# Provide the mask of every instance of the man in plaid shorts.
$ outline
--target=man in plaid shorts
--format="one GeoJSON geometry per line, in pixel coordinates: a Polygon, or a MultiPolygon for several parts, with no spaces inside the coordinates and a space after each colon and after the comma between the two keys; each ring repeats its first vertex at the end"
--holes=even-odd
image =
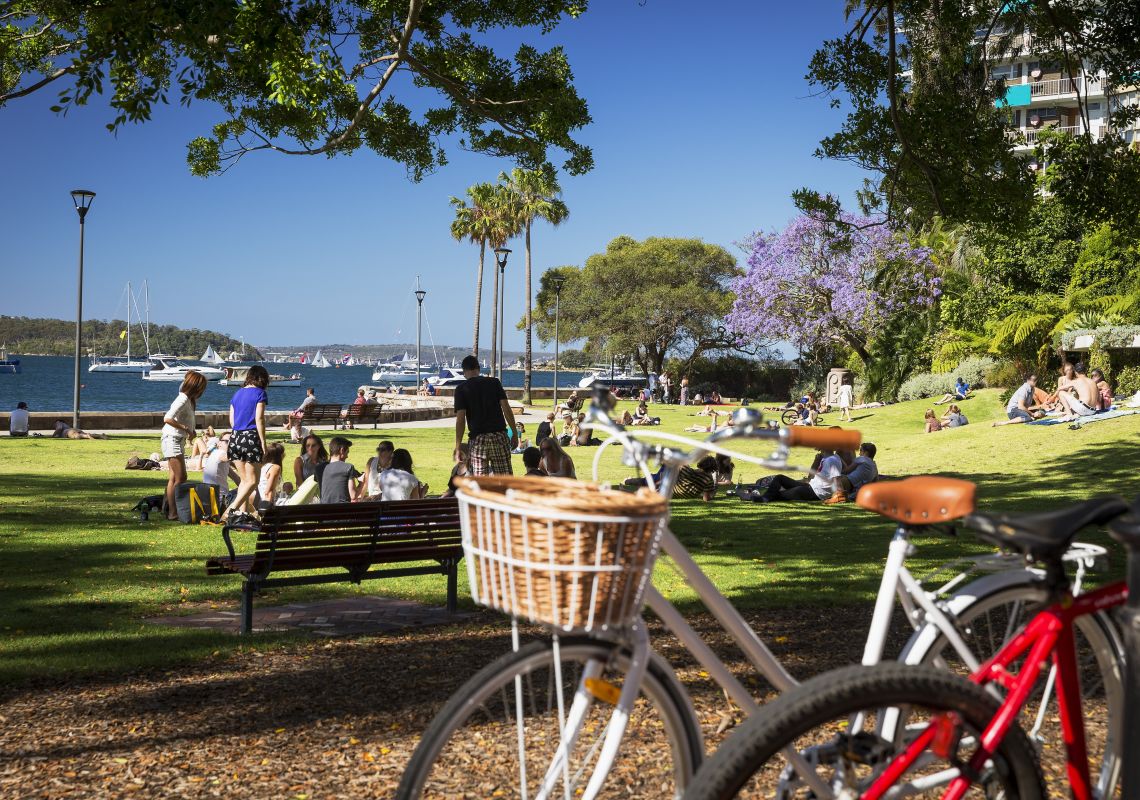
{"type": "Polygon", "coordinates": [[[480,375],[480,367],[477,357],[470,355],[463,359],[461,366],[466,381],[455,388],[456,433],[455,448],[457,459],[465,431],[469,430],[469,469],[473,475],[512,474],[511,452],[517,445],[517,428],[509,402],[499,379],[480,375]],[[509,424],[510,438],[507,433],[509,424]]]}

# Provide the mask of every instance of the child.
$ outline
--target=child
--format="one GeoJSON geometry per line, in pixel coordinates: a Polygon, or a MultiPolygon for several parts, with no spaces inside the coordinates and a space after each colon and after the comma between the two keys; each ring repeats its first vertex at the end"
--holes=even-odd
{"type": "Polygon", "coordinates": [[[539,467],[542,457],[542,451],[537,447],[528,447],[523,451],[522,456],[523,463],[526,468],[525,476],[545,477],[545,474],[539,467]]]}
{"type": "Polygon", "coordinates": [[[353,442],[343,437],[335,436],[329,442],[330,462],[319,465],[315,474],[320,488],[320,500],[322,504],[352,502],[361,498],[361,473],[346,459],[353,442]]]}
{"type": "Polygon", "coordinates": [[[186,481],[187,473],[185,458],[186,441],[194,439],[196,432],[194,428],[196,403],[201,397],[207,386],[207,380],[203,375],[195,371],[189,371],[183,380],[177,397],[164,417],[164,425],[161,432],[161,448],[162,458],[169,464],[169,476],[165,493],[167,514],[167,520],[178,520],[175,502],[175,489],[177,485],[186,481]]]}
{"type": "Polygon", "coordinates": [[[925,413],[925,433],[937,432],[942,430],[942,425],[932,409],[928,409],[925,413]]]}

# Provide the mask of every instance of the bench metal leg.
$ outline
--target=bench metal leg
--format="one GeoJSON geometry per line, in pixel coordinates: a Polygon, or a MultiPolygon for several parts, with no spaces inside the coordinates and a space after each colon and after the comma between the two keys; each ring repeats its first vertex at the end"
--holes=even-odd
{"type": "Polygon", "coordinates": [[[447,574],[447,610],[449,614],[454,614],[457,610],[457,561],[453,559],[446,562],[447,574]]]}
{"type": "Polygon", "coordinates": [[[241,610],[241,635],[249,635],[252,631],[252,625],[253,603],[254,587],[250,581],[246,580],[243,585],[242,591],[241,610]]]}

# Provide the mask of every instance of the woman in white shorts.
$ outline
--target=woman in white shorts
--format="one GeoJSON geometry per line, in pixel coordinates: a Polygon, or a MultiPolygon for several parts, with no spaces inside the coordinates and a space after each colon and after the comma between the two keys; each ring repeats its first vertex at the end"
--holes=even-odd
{"type": "Polygon", "coordinates": [[[186,374],[177,397],[166,414],[161,434],[161,451],[162,459],[168,462],[169,476],[166,491],[166,509],[167,519],[174,520],[178,519],[175,501],[175,487],[180,483],[185,482],[187,472],[185,460],[186,443],[195,437],[195,417],[196,403],[206,389],[207,381],[202,374],[192,370],[186,374]]]}

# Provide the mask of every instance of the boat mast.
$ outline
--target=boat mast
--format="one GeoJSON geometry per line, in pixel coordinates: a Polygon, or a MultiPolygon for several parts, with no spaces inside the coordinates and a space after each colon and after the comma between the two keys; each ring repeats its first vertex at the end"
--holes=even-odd
{"type": "Polygon", "coordinates": [[[133,299],[130,280],[127,285],[127,294],[126,335],[126,364],[130,364],[131,343],[130,326],[130,312],[133,299]]]}

